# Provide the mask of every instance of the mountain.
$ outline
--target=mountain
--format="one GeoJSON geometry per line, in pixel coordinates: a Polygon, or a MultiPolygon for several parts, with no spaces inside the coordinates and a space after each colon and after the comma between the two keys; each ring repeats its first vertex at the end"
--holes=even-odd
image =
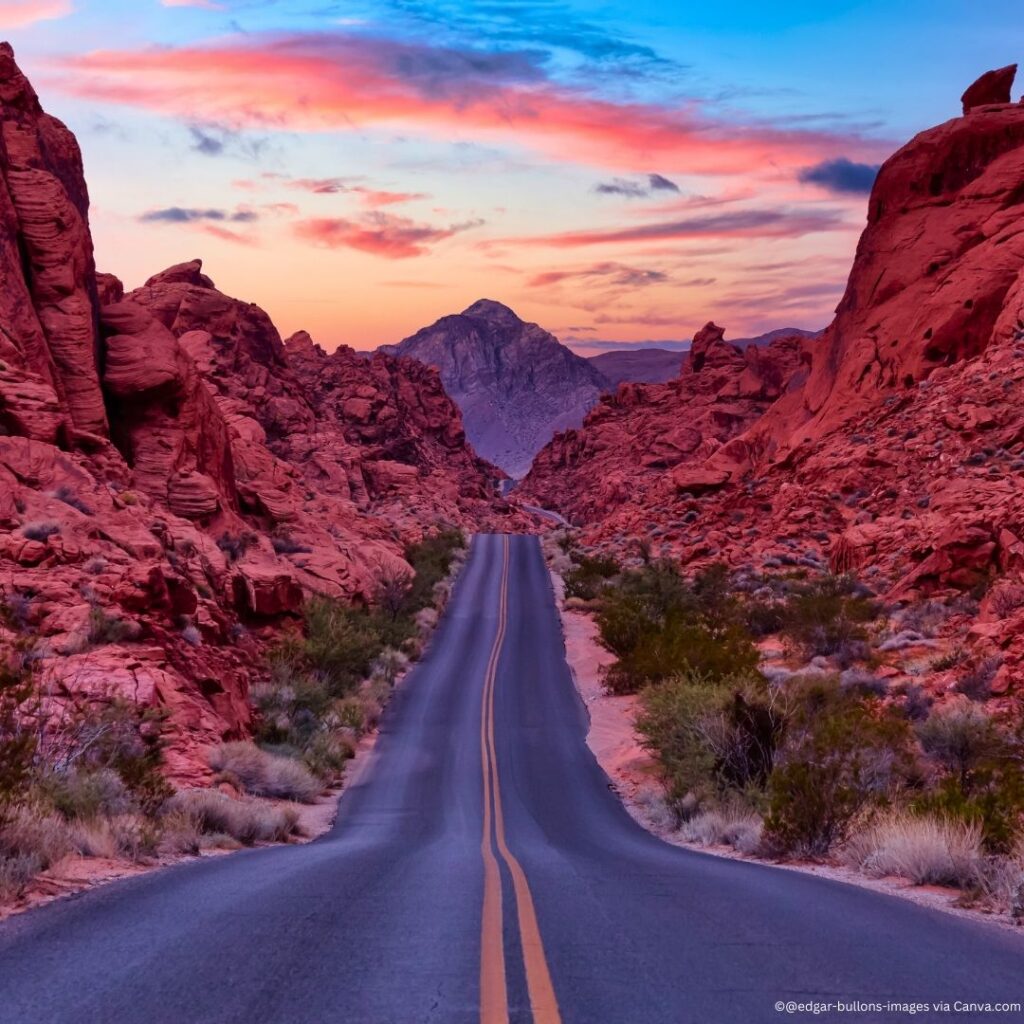
{"type": "Polygon", "coordinates": [[[609,351],[588,357],[588,362],[597,369],[613,388],[626,381],[635,382],[663,382],[678,376],[684,356],[683,352],[654,348],[638,348],[609,351]]]}
{"type": "Polygon", "coordinates": [[[347,350],[327,356],[304,335],[285,343],[263,309],[220,293],[197,260],[167,269],[128,295],[116,277],[96,273],[81,152],[71,131],[44,111],[6,43],[0,46],[0,503],[0,652],[28,652],[45,694],[41,712],[59,721],[66,712],[122,700],[163,714],[167,772],[180,784],[209,778],[203,748],[251,732],[250,687],[265,669],[267,653],[311,593],[364,603],[377,599],[381,578],[408,573],[404,547],[436,523],[482,529],[510,521],[496,491],[501,474],[468,448],[459,415],[434,370],[382,355],[367,361],[347,350]]]}
{"type": "Polygon", "coordinates": [[[459,314],[446,316],[396,345],[384,347],[379,351],[413,359],[438,369],[446,391],[460,407],[468,439],[478,454],[516,478],[526,473],[536,452],[558,431],[577,426],[609,384],[599,370],[535,324],[523,322],[512,310],[498,302],[481,299],[459,314]]]}
{"type": "Polygon", "coordinates": [[[1024,104],[1008,102],[1008,87],[990,95],[983,80],[965,94],[965,114],[921,133],[886,161],[875,181],[848,285],[832,324],[814,341],[797,340],[767,392],[746,357],[760,352],[776,361],[780,343],[724,353],[718,339],[692,351],[685,375],[692,384],[639,385],[633,408],[623,409],[623,395],[607,396],[590,412],[582,428],[559,435],[540,453],[522,489],[532,500],[585,524],[582,541],[626,553],[641,541],[649,552],[696,566],[717,559],[758,574],[779,566],[829,567],[836,572],[854,572],[894,602],[962,596],[964,656],[999,667],[991,687],[998,694],[1024,680],[1024,604],[1011,595],[1024,593],[1024,402],[1024,104]],[[751,390],[769,404],[752,420],[751,390]],[[715,378],[697,387],[711,368],[715,378]]]}
{"type": "Polygon", "coordinates": [[[784,327],[771,330],[760,335],[731,340],[731,344],[740,348],[745,348],[751,346],[761,346],[768,345],[779,338],[798,336],[808,338],[815,338],[821,335],[822,331],[811,331],[800,328],[784,327]]]}

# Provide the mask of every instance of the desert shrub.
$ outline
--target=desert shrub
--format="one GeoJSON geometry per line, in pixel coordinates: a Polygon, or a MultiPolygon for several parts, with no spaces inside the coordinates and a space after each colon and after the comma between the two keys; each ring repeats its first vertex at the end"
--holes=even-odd
{"type": "Polygon", "coordinates": [[[782,630],[786,622],[786,608],[784,603],[780,601],[760,600],[750,600],[744,606],[744,620],[747,628],[754,637],[762,637],[774,634],[782,630]]]}
{"type": "Polygon", "coordinates": [[[339,782],[343,775],[346,763],[354,756],[355,746],[351,731],[341,729],[316,732],[302,753],[303,764],[318,778],[333,783],[339,782]]]}
{"type": "Polygon", "coordinates": [[[108,614],[102,607],[94,606],[90,609],[88,627],[88,638],[90,643],[96,645],[123,643],[135,639],[138,635],[138,627],[136,623],[108,614]]]}
{"type": "Polygon", "coordinates": [[[413,577],[406,593],[402,611],[410,616],[432,604],[434,586],[447,577],[457,556],[465,547],[465,537],[458,528],[446,528],[423,538],[420,542],[407,546],[405,556],[413,571],[413,577]]]}
{"type": "Polygon", "coordinates": [[[1024,605],[1024,585],[1008,581],[1004,581],[992,589],[989,596],[991,607],[1000,618],[1007,618],[1024,605]]]}
{"type": "Polygon", "coordinates": [[[747,675],[756,670],[759,658],[757,651],[749,635],[741,626],[728,625],[715,629],[680,612],[672,612],[661,623],[649,627],[639,635],[633,649],[618,660],[607,672],[607,683],[612,692],[620,694],[635,692],[644,685],[662,680],[681,672],[687,672],[716,680],[747,675]]]}
{"type": "Polygon", "coordinates": [[[969,651],[962,647],[955,647],[937,658],[931,663],[930,667],[932,671],[946,671],[958,667],[971,659],[969,651]]]}
{"type": "Polygon", "coordinates": [[[118,772],[107,767],[92,771],[76,768],[62,773],[52,772],[44,776],[38,786],[57,811],[67,819],[90,819],[127,813],[135,805],[130,793],[118,772]]]}
{"type": "Polygon", "coordinates": [[[565,596],[589,600],[595,599],[619,571],[619,565],[611,558],[582,556],[565,575],[565,596]]]}
{"type": "Polygon", "coordinates": [[[711,795],[762,788],[770,773],[783,727],[783,717],[763,681],[719,681],[691,671],[642,690],[636,726],[646,746],[658,759],[671,801],[682,812],[695,810],[711,795]]]}
{"type": "Polygon", "coordinates": [[[286,534],[280,534],[271,538],[272,546],[275,552],[280,555],[285,554],[308,553],[312,551],[311,547],[296,541],[290,536],[286,534]]]}
{"type": "Polygon", "coordinates": [[[44,778],[51,774],[59,776],[75,772],[88,773],[107,769],[117,774],[129,791],[136,808],[146,814],[153,814],[172,792],[162,773],[163,757],[162,727],[167,713],[161,709],[145,708],[125,700],[115,700],[99,708],[73,708],[68,710],[63,721],[44,735],[38,753],[39,762],[45,769],[44,778]]]}
{"type": "Polygon", "coordinates": [[[816,679],[803,682],[788,716],[785,740],[775,761],[768,788],[769,808],[765,823],[765,842],[774,852],[822,856],[844,838],[854,818],[870,804],[883,802],[912,772],[910,737],[907,721],[878,703],[843,692],[834,679],[816,679]]]}
{"type": "Polygon", "coordinates": [[[70,826],[71,843],[80,854],[87,857],[124,858],[136,862],[148,860],[156,854],[160,845],[161,830],[155,821],[144,816],[135,814],[123,814],[112,817],[103,817],[77,821],[70,826]]]}
{"type": "Polygon", "coordinates": [[[0,826],[2,826],[10,810],[23,796],[29,784],[37,745],[35,735],[25,727],[24,714],[34,697],[34,686],[31,674],[26,670],[13,668],[0,659],[0,826]]]}
{"type": "Polygon", "coordinates": [[[961,789],[966,792],[972,788],[973,775],[980,765],[1003,754],[1006,745],[1004,737],[989,714],[980,706],[971,702],[966,697],[951,702],[936,710],[918,726],[917,733],[923,749],[947,771],[955,777],[961,789]]]}
{"type": "Polygon", "coordinates": [[[306,636],[298,652],[300,661],[321,678],[332,695],[341,696],[351,691],[358,682],[369,674],[373,660],[386,645],[397,647],[413,633],[414,626],[405,618],[393,620],[365,609],[348,607],[340,602],[324,598],[314,598],[307,604],[305,612],[306,636]]]}
{"type": "Polygon", "coordinates": [[[956,682],[956,689],[970,699],[978,701],[986,701],[992,694],[991,686],[1002,663],[1002,658],[998,654],[970,661],[959,676],[956,682]]]}
{"type": "Polygon", "coordinates": [[[1003,853],[1012,848],[1024,819],[1024,764],[1020,740],[995,723],[985,711],[964,697],[937,710],[917,728],[922,747],[940,771],[939,782],[928,791],[916,797],[913,804],[915,810],[953,818],[980,826],[987,850],[1003,853]]]}
{"type": "Polygon", "coordinates": [[[741,800],[733,800],[700,812],[683,822],[679,829],[678,836],[686,842],[704,846],[729,845],[741,853],[752,854],[758,850],[761,840],[763,823],[759,815],[741,800]]]}
{"type": "Polygon", "coordinates": [[[73,508],[85,515],[89,516],[93,515],[93,511],[85,501],[79,497],[72,487],[68,485],[61,485],[52,492],[51,496],[73,508]]]}
{"type": "Polygon", "coordinates": [[[842,662],[861,656],[866,635],[865,624],[875,619],[879,612],[875,602],[862,594],[855,581],[845,576],[828,576],[812,582],[798,585],[786,602],[783,632],[809,655],[838,656],[842,662]]]}
{"type": "Polygon", "coordinates": [[[55,523],[47,521],[36,521],[24,524],[21,528],[21,532],[27,539],[41,542],[45,542],[50,537],[60,533],[60,526],[55,523]]]}
{"type": "Polygon", "coordinates": [[[244,531],[239,534],[233,534],[226,532],[217,539],[217,546],[225,555],[229,562],[236,562],[251,548],[258,544],[258,536],[250,531],[244,531]]]}
{"type": "Polygon", "coordinates": [[[39,801],[28,801],[13,809],[0,829],[0,859],[21,858],[31,858],[39,865],[37,870],[43,870],[71,851],[71,841],[68,827],[65,821],[39,801]]]}
{"type": "Polygon", "coordinates": [[[308,803],[315,801],[323,787],[302,762],[293,758],[272,754],[247,741],[236,741],[221,745],[210,752],[208,760],[212,769],[228,781],[237,782],[240,788],[254,795],[287,799],[308,803]]]}
{"type": "Polygon", "coordinates": [[[297,829],[298,815],[294,807],[273,805],[251,800],[235,800],[216,790],[196,789],[178,792],[168,803],[166,809],[169,814],[177,813],[186,815],[200,833],[207,835],[226,835],[246,845],[261,842],[285,841],[297,829]]]}
{"type": "Polygon", "coordinates": [[[1024,919],[1024,841],[1020,841],[1005,855],[985,858],[982,863],[979,880],[979,887],[983,894],[999,909],[1009,914],[1012,920],[1019,925],[1024,919]]]}
{"type": "Polygon", "coordinates": [[[893,875],[909,879],[918,885],[931,884],[961,886],[970,886],[978,882],[982,866],[981,829],[979,825],[954,819],[898,812],[887,814],[852,834],[842,850],[842,860],[873,877],[893,875]]]}
{"type": "Polygon", "coordinates": [[[644,745],[656,756],[666,783],[670,801],[678,807],[684,798],[691,797],[691,806],[696,807],[714,793],[715,755],[704,739],[703,722],[721,709],[722,691],[701,678],[688,675],[681,675],[656,686],[650,686],[641,693],[639,713],[635,724],[644,745]]]}

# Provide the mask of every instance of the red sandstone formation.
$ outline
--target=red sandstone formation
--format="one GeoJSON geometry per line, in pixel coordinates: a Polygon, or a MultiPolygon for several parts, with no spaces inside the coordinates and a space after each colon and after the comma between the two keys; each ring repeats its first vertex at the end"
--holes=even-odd
{"type": "Polygon", "coordinates": [[[403,569],[402,545],[434,524],[483,525],[507,510],[494,496],[500,475],[467,447],[457,409],[445,395],[434,370],[388,357],[364,359],[349,349],[328,357],[302,335],[286,346],[264,311],[218,292],[197,261],[170,268],[127,296],[117,278],[94,272],[87,194],[78,145],[64,125],[45,114],[7,45],[0,50],[0,537],[0,649],[32,648],[45,693],[44,710],[58,716],[66,706],[121,698],[169,710],[167,766],[178,781],[194,781],[204,774],[203,746],[246,733],[249,721],[248,691],[277,625],[312,591],[360,601],[373,600],[381,573],[403,569]]]}
{"type": "Polygon", "coordinates": [[[702,490],[718,478],[706,479],[703,462],[756,421],[802,371],[809,342],[801,334],[779,338],[767,346],[740,349],[726,342],[722,328],[710,323],[697,333],[677,379],[664,384],[623,384],[590,412],[580,430],[561,433],[539,454],[522,490],[543,505],[566,512],[579,522],[597,521],[622,504],[644,505],[646,491],[663,486],[667,480],[684,481],[690,490],[702,490]]]}
{"type": "Polygon", "coordinates": [[[654,551],[692,564],[717,559],[759,570],[776,567],[854,571],[895,602],[986,591],[978,618],[964,627],[973,650],[1003,658],[995,688],[1005,693],[1024,681],[1023,611],[1004,595],[1020,589],[1024,572],[1024,139],[1024,105],[1007,103],[1011,68],[985,77],[964,96],[969,113],[918,135],[884,164],[870,198],[868,217],[844,298],[828,331],[790,356],[774,390],[760,393],[762,415],[747,404],[735,430],[722,423],[715,410],[746,397],[750,371],[708,330],[678,382],[623,389],[594,408],[581,431],[558,435],[539,456],[524,486],[531,499],[584,524],[584,539],[625,550],[639,537],[654,551]],[[707,389],[692,389],[710,371],[707,389]]]}

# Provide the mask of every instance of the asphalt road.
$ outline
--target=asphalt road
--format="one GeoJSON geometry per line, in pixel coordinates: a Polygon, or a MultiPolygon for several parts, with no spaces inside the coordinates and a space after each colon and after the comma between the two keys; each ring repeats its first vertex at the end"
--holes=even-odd
{"type": "MultiPolygon", "coordinates": [[[[584,744],[585,714],[571,683],[545,567],[535,537],[479,537],[428,656],[402,686],[387,714],[373,764],[342,798],[337,826],[327,837],[306,846],[269,848],[190,863],[109,885],[24,915],[0,926],[0,1020],[6,1024],[328,1024],[500,1021],[587,1024],[745,1024],[787,1020],[903,1021],[912,1015],[885,1011],[789,1014],[774,1010],[776,1002],[1018,1002],[1024,1000],[1024,941],[1015,935],[858,888],[759,865],[718,859],[668,846],[638,828],[623,810],[584,744]]],[[[1017,1020],[1023,1013],[916,1013],[915,1020],[1017,1020]]]]}

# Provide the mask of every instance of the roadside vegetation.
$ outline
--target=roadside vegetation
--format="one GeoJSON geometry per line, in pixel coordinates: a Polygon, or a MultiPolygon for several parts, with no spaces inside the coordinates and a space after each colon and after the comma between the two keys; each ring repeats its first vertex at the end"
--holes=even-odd
{"type": "Polygon", "coordinates": [[[300,832],[299,804],[315,802],[326,789],[337,786],[361,736],[374,728],[400,674],[418,655],[448,598],[453,576],[464,557],[465,539],[459,530],[444,530],[407,548],[411,574],[383,578],[372,607],[354,607],[321,596],[309,599],[301,619],[270,654],[265,681],[252,688],[256,736],[223,744],[208,753],[216,787],[174,791],[164,777],[164,714],[126,701],[54,707],[35,675],[30,634],[0,659],[0,902],[21,895],[34,877],[68,855],[144,864],[166,856],[197,855],[205,850],[288,840],[300,832]]]}
{"type": "Polygon", "coordinates": [[[660,766],[672,829],[687,843],[730,846],[743,854],[778,859],[812,859],[844,864],[873,877],[894,876],[961,889],[961,902],[1024,917],[1024,735],[1020,724],[987,708],[988,687],[976,685],[974,675],[995,670],[962,656],[945,667],[959,672],[949,694],[934,700],[901,673],[885,670],[885,653],[928,644],[929,629],[951,612],[935,602],[909,609],[887,609],[867,587],[851,576],[810,575],[804,570],[772,576],[731,573],[723,564],[708,565],[686,578],[672,563],[655,561],[624,568],[591,553],[578,554],[565,533],[548,553],[566,581],[567,605],[592,612],[602,644],[616,657],[604,680],[611,695],[635,695],[637,732],[660,766]]]}

